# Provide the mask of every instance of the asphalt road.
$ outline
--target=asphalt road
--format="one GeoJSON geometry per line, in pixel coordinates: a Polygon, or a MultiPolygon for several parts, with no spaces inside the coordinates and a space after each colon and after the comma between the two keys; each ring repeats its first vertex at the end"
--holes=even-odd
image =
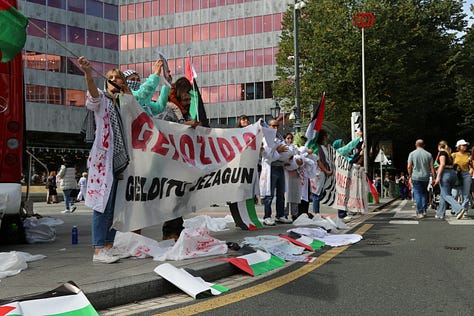
{"type": "Polygon", "coordinates": [[[216,298],[173,305],[161,309],[151,308],[141,315],[158,315],[166,311],[171,315],[316,315],[474,315],[474,222],[472,218],[457,220],[448,216],[447,220],[434,220],[434,211],[429,211],[427,218],[419,221],[414,218],[414,210],[411,202],[397,201],[384,212],[371,218],[361,226],[366,229],[363,241],[346,248],[334,248],[324,254],[315,253],[321,259],[326,258],[328,261],[313,269],[307,264],[295,264],[268,277],[244,285],[216,298]],[[287,278],[279,283],[275,281],[280,277],[287,278]]]}

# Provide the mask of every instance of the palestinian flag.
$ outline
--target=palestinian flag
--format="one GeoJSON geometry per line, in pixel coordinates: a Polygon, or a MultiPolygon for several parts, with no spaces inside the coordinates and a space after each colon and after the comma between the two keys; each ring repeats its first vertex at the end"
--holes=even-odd
{"type": "Polygon", "coordinates": [[[371,202],[377,204],[379,203],[379,199],[378,192],[372,181],[366,175],[366,177],[370,191],[369,192],[369,198],[368,196],[369,202],[371,202]]]}
{"type": "Polygon", "coordinates": [[[210,283],[205,281],[201,277],[192,275],[191,273],[181,268],[177,268],[167,262],[156,267],[153,271],[195,299],[208,297],[214,295],[218,295],[229,290],[227,287],[217,284],[210,283]]]}
{"type": "Polygon", "coordinates": [[[307,139],[305,147],[309,149],[313,149],[313,152],[317,152],[317,144],[316,142],[318,138],[318,134],[321,128],[324,119],[325,99],[325,93],[324,91],[321,100],[318,106],[313,111],[313,116],[311,121],[307,128],[305,135],[307,139]]]}
{"type": "Polygon", "coordinates": [[[255,230],[263,228],[262,224],[258,218],[256,212],[254,198],[248,199],[244,201],[236,202],[229,204],[231,214],[237,226],[243,230],[255,230]]]}
{"type": "Polygon", "coordinates": [[[315,251],[325,246],[325,243],[319,240],[293,232],[289,232],[289,236],[281,234],[279,235],[280,237],[288,240],[296,245],[303,247],[308,250],[311,251],[315,251]]]}
{"type": "Polygon", "coordinates": [[[87,316],[97,316],[99,315],[92,305],[90,303],[85,295],[74,283],[70,281],[51,291],[44,293],[23,298],[7,303],[0,306],[0,316],[35,315],[87,316]]]}
{"type": "MultiPolygon", "coordinates": [[[[0,0],[0,62],[8,62],[18,55],[24,46],[26,39],[26,27],[28,23],[28,19],[23,15],[9,2],[5,0],[0,0]]],[[[16,1],[14,1],[15,5],[16,1]]]]}
{"type": "Polygon", "coordinates": [[[199,122],[205,127],[209,127],[207,116],[203,101],[196,81],[197,75],[194,67],[191,60],[191,56],[188,56],[186,61],[185,76],[190,82],[193,86],[193,90],[190,91],[191,98],[191,102],[189,112],[191,117],[195,120],[199,122]]]}
{"type": "Polygon", "coordinates": [[[216,260],[229,262],[238,268],[252,276],[257,276],[281,267],[285,265],[285,260],[269,253],[258,250],[256,252],[241,256],[233,258],[220,258],[216,260]]]}

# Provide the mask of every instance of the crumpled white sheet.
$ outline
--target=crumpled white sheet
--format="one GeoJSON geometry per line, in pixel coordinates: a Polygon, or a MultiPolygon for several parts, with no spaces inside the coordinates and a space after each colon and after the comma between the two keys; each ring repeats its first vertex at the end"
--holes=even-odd
{"type": "Polygon", "coordinates": [[[295,228],[288,230],[288,232],[292,231],[318,240],[325,242],[325,244],[333,247],[343,246],[353,244],[358,242],[363,239],[362,235],[356,234],[331,234],[327,232],[320,228],[306,228],[295,228]]]}
{"type": "Polygon", "coordinates": [[[8,252],[0,252],[0,279],[15,275],[28,268],[27,262],[39,260],[46,258],[46,256],[42,255],[31,255],[30,253],[14,251],[8,252]]]}
{"type": "Polygon", "coordinates": [[[231,224],[235,222],[234,221],[231,215],[226,215],[225,217],[215,218],[211,217],[207,215],[200,215],[184,220],[183,227],[186,228],[199,228],[204,227],[208,230],[214,232],[222,231],[227,230],[227,224],[231,224]]]}
{"type": "Polygon", "coordinates": [[[271,249],[277,248],[281,251],[290,255],[302,254],[305,249],[306,248],[295,245],[288,240],[278,236],[268,235],[260,235],[262,236],[250,237],[245,237],[243,243],[244,244],[252,247],[258,249],[266,251],[271,253],[271,249]]]}
{"type": "Polygon", "coordinates": [[[125,233],[117,231],[114,241],[114,247],[118,248],[122,251],[127,252],[132,256],[139,258],[143,258],[150,257],[156,258],[160,257],[164,255],[172,248],[175,243],[174,239],[165,240],[159,242],[153,239],[131,232],[125,232],[125,233]]]}
{"type": "Polygon", "coordinates": [[[328,220],[329,217],[325,218],[324,218],[319,214],[314,215],[314,216],[311,220],[306,213],[302,213],[293,223],[293,225],[298,226],[306,226],[313,225],[325,228],[328,231],[337,229],[337,225],[332,220],[328,220]]]}
{"type": "Polygon", "coordinates": [[[64,224],[64,221],[60,219],[51,217],[43,217],[39,218],[33,217],[28,217],[23,221],[23,225],[25,229],[25,238],[28,243],[36,243],[51,242],[55,241],[56,237],[56,226],[64,224]]]}
{"type": "Polygon", "coordinates": [[[179,260],[223,254],[227,253],[228,247],[225,241],[218,240],[210,235],[206,227],[202,227],[198,228],[185,228],[181,233],[179,238],[171,249],[162,256],[158,258],[154,258],[155,261],[175,260],[179,260]]]}

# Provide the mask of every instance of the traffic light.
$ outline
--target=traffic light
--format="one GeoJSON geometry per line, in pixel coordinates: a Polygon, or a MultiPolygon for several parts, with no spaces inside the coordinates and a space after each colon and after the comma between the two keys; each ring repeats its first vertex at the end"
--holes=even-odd
{"type": "Polygon", "coordinates": [[[352,112],[351,119],[351,136],[353,140],[356,136],[356,134],[358,131],[362,131],[362,116],[360,112],[352,112]]]}

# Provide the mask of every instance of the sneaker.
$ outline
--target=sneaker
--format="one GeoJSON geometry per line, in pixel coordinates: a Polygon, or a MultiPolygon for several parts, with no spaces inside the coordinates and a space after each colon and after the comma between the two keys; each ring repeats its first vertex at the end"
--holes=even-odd
{"type": "Polygon", "coordinates": [[[458,213],[456,217],[458,220],[463,218],[464,214],[466,211],[466,209],[462,208],[464,209],[461,209],[459,213],[458,213]]]}
{"type": "Polygon", "coordinates": [[[424,214],[420,213],[419,214],[418,213],[416,217],[418,218],[416,219],[422,219],[426,216],[424,214]]]}
{"type": "Polygon", "coordinates": [[[74,204],[71,209],[71,213],[73,213],[77,208],[74,204]]]}
{"type": "Polygon", "coordinates": [[[442,220],[444,219],[444,216],[441,216],[435,215],[435,219],[439,219],[442,220]]]}
{"type": "Polygon", "coordinates": [[[263,221],[263,224],[269,226],[275,226],[275,222],[272,218],[268,217],[269,218],[265,218],[263,221]]]}
{"type": "Polygon", "coordinates": [[[346,216],[345,217],[341,219],[344,223],[347,223],[352,220],[352,216],[348,216],[350,215],[346,216]]]}
{"type": "Polygon", "coordinates": [[[275,222],[286,224],[288,224],[292,223],[292,220],[289,219],[285,217],[279,217],[281,218],[276,218],[275,222]]]}
{"type": "Polygon", "coordinates": [[[66,214],[67,213],[71,213],[71,211],[67,209],[66,209],[63,211],[60,212],[66,214]]]}
{"type": "Polygon", "coordinates": [[[107,249],[107,253],[108,251],[109,255],[111,255],[115,257],[117,257],[121,259],[125,259],[131,257],[130,253],[127,251],[123,249],[121,249],[117,247],[113,247],[109,249],[107,249]]]}
{"type": "Polygon", "coordinates": [[[98,263],[107,263],[107,264],[116,262],[120,260],[121,259],[117,256],[112,256],[107,250],[103,249],[98,252],[98,253],[93,255],[93,260],[91,261],[98,263]]]}
{"type": "Polygon", "coordinates": [[[451,210],[451,215],[455,215],[455,211],[453,210],[451,210]]]}

